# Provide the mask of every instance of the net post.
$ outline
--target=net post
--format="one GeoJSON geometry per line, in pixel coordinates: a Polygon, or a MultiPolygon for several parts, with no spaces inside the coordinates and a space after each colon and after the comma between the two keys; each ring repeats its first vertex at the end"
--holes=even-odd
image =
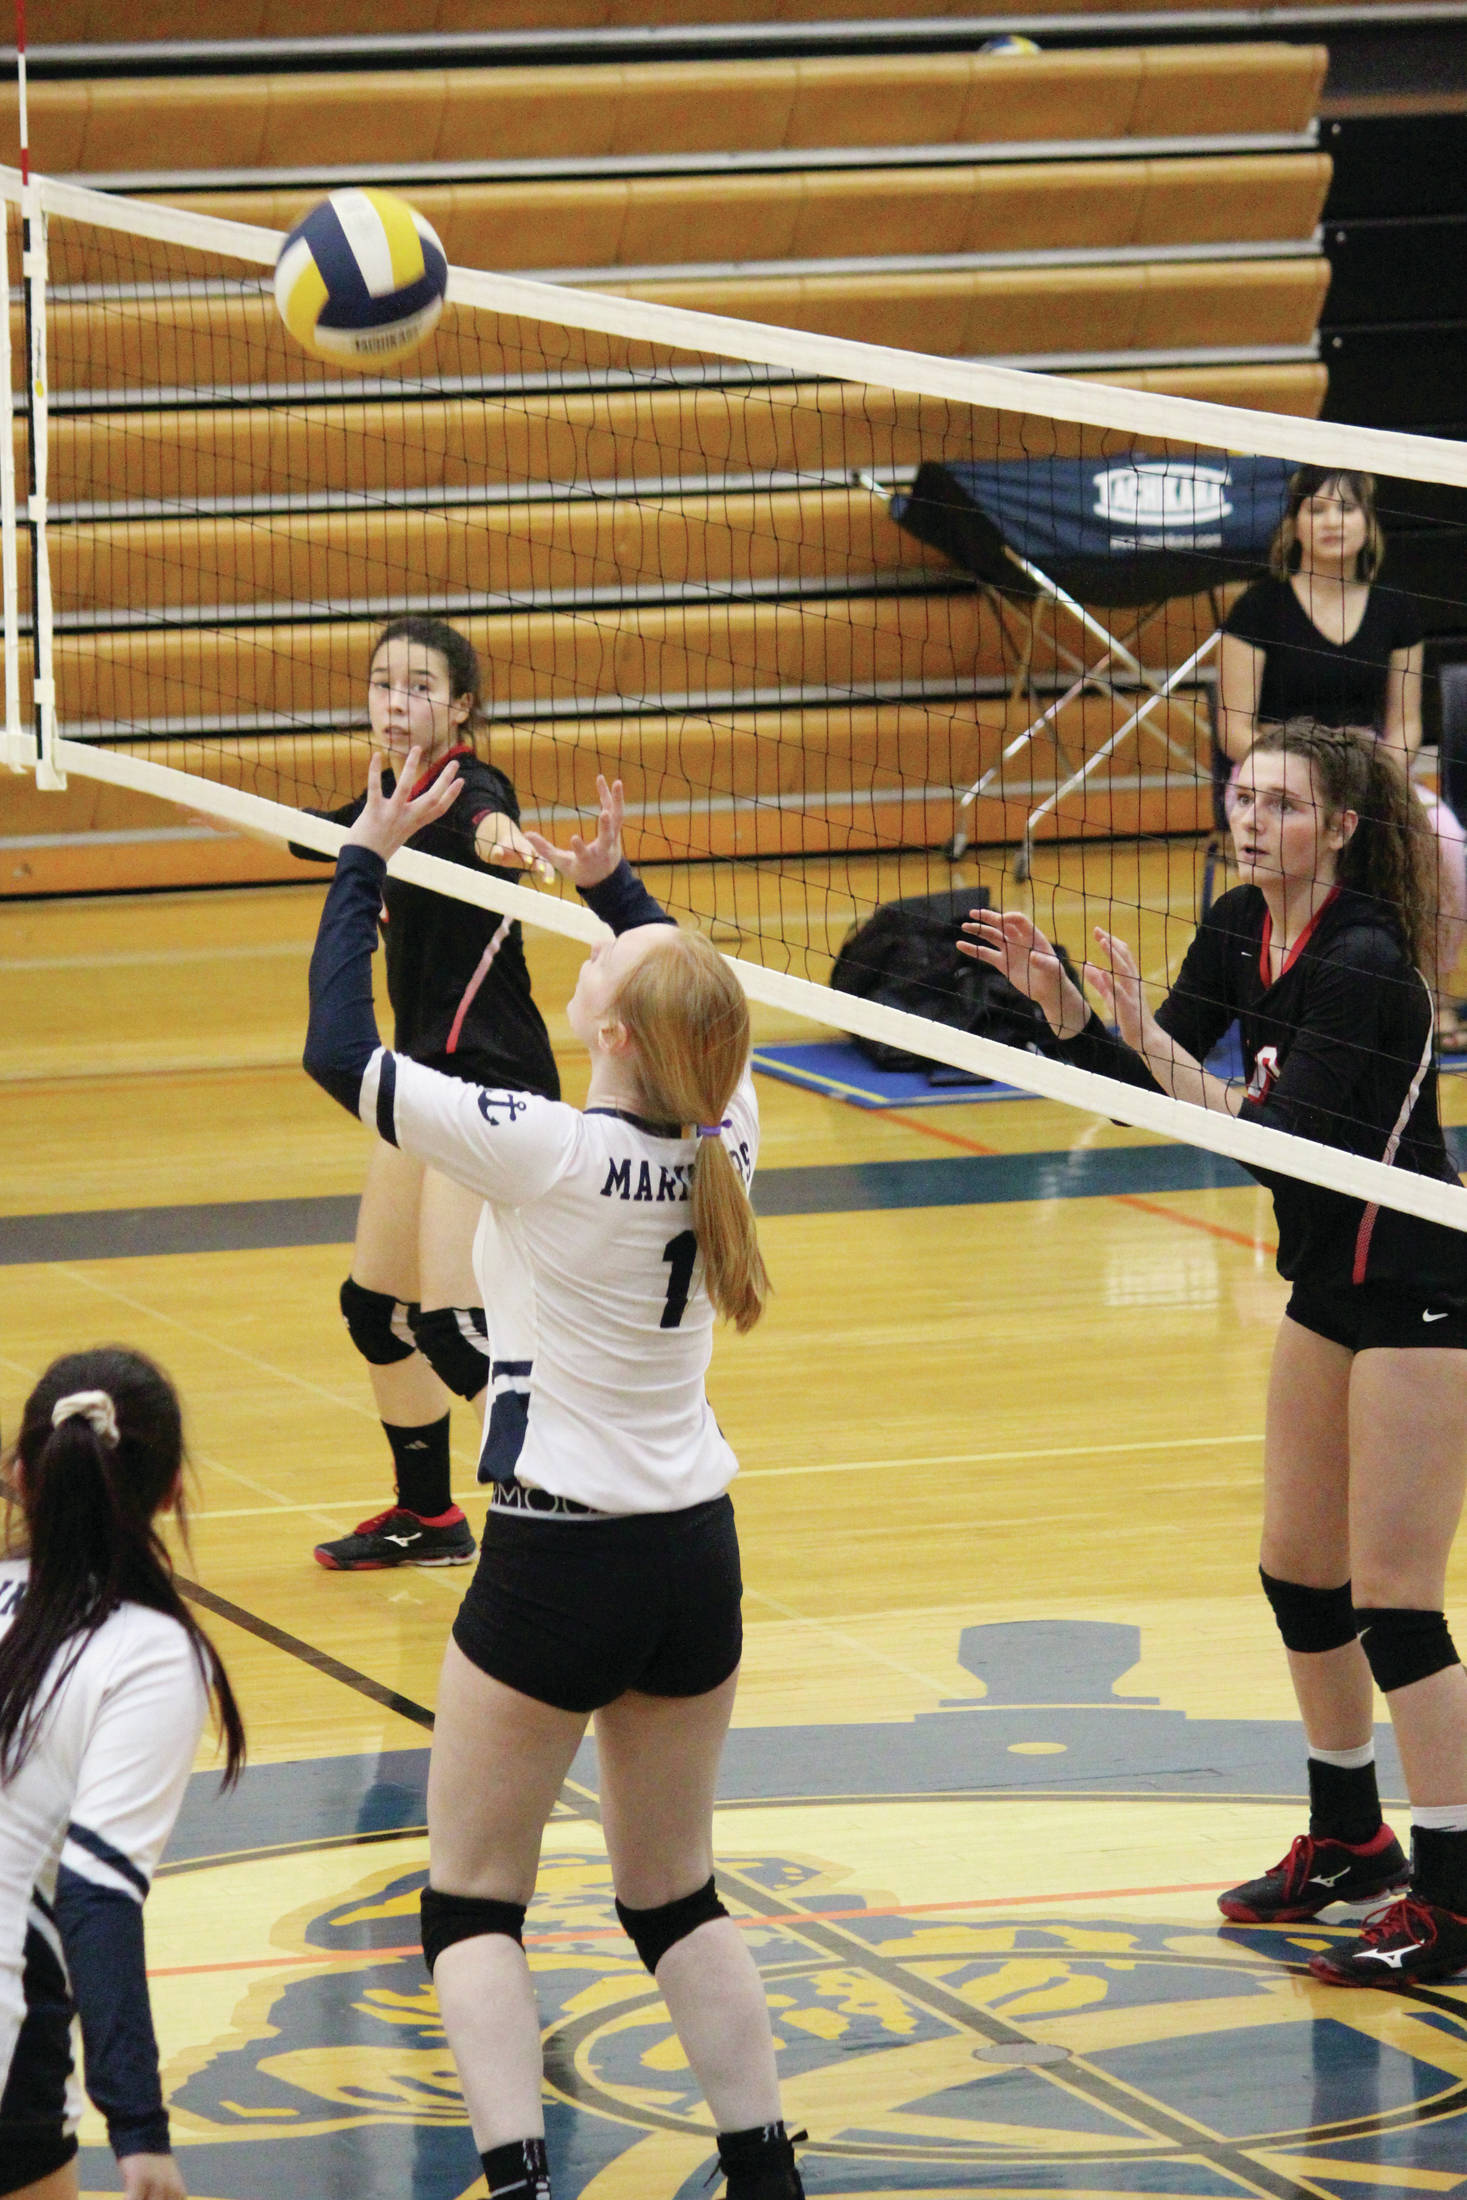
{"type": "Polygon", "coordinates": [[[49,426],[47,371],[47,219],[39,181],[28,173],[22,187],[24,280],[28,358],[27,404],[29,473],[28,524],[32,556],[33,703],[34,707],[36,784],[47,792],[64,790],[68,782],[56,759],[55,691],[52,607],[47,540],[47,469],[49,426]]]}
{"type": "Polygon", "coordinates": [[[8,198],[3,201],[4,248],[7,273],[5,311],[0,316],[0,605],[3,609],[4,686],[4,733],[0,757],[12,771],[30,771],[34,761],[32,748],[22,729],[20,711],[20,662],[18,571],[18,529],[14,440],[15,414],[8,274],[12,209],[8,198]]]}

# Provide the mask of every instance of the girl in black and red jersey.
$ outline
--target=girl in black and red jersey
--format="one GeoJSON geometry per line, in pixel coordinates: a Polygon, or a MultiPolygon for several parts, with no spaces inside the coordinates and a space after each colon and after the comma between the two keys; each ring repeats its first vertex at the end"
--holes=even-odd
{"type": "MultiPolygon", "coordinates": [[[[396,1502],[346,1536],[317,1546],[315,1556],[327,1569],[362,1570],[402,1564],[460,1564],[473,1559],[476,1545],[466,1518],[451,1498],[449,1394],[481,1403],[491,1377],[490,1339],[475,1280],[474,1237],[481,1230],[478,1270],[496,1277],[493,1338],[494,1406],[488,1449],[492,1454],[495,1421],[522,1413],[532,1347],[532,1316],[512,1217],[497,1217],[450,1179],[379,1138],[372,1151],[341,1308],[353,1342],[365,1359],[395,1466],[396,1502]]],[[[460,1080],[559,1098],[558,1076],[546,1028],[534,1001],[518,922],[389,876],[385,884],[381,922],[396,1050],[460,1080]]],[[[482,722],[479,663],[467,638],[442,620],[415,616],[393,620],[378,637],[370,661],[368,699],[372,747],[398,766],[417,747],[421,791],[454,760],[463,790],[448,815],[418,832],[410,845],[424,853],[510,878],[544,867],[519,827],[519,807],[509,778],[475,753],[474,734],[482,722]]],[[[325,815],[350,827],[363,810],[365,795],[325,815]]]]}
{"type": "MultiPolygon", "coordinates": [[[[1268,1175],[1279,1227],[1278,1270],[1293,1285],[1274,1351],[1266,1418],[1262,1576],[1285,1646],[1309,1746],[1310,1826],[1276,1867],[1219,1898],[1225,1916],[1250,1923],[1307,1920],[1333,1904],[1405,1893],[1367,1920],[1357,1941],[1314,1957],[1310,1968],[1329,1983],[1369,1985],[1444,1978],[1467,1966],[1467,1682],[1444,1618],[1445,1571],[1467,1484],[1467,1235],[1293,1179],[1268,1175]],[[1374,1765],[1371,1676],[1387,1698],[1414,1813],[1411,1867],[1381,1816],[1374,1765]]],[[[1296,720],[1262,733],[1240,768],[1231,825],[1242,882],[1204,918],[1169,996],[1153,1014],[1128,947],[1098,929],[1108,969],[1086,965],[1086,978],[1117,1022],[1118,1039],[1107,1031],[1027,916],[975,911],[967,950],[1000,969],[1041,1007],[1075,1063],[1448,1183],[1457,1182],[1438,1119],[1429,972],[1435,897],[1430,831],[1395,759],[1369,734],[1296,720]],[[1234,1019],[1240,1027],[1245,1077],[1225,1083],[1202,1066],[1234,1019]]]]}

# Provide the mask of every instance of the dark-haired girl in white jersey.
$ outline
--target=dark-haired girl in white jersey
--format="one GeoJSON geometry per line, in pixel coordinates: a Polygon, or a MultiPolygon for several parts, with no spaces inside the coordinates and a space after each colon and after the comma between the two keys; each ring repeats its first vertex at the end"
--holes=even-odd
{"type": "Polygon", "coordinates": [[[80,2013],[88,2092],[106,2120],[129,2200],[182,2200],[184,2187],[171,2153],[147,1988],[141,1906],[183,1797],[212,1691],[217,1703],[232,1781],[243,1759],[243,1727],[222,1665],[179,1595],[155,1521],[179,1504],[184,1452],[178,1399],[165,1375],[140,1353],[107,1346],[58,1358],[31,1392],[7,1466],[25,1555],[0,1557],[0,2193],[30,2200],[75,2200],[76,2120],[70,2041],[72,2013],[80,2013]]]}
{"type": "MultiPolygon", "coordinates": [[[[1225,1916],[1250,1924],[1306,1921],[1334,1903],[1372,1901],[1406,1885],[1407,1861],[1381,1814],[1374,1763],[1372,1675],[1389,1707],[1414,1814],[1409,1891],[1368,1919],[1357,1943],[1316,1953],[1311,1970],[1334,1985],[1390,1985],[1446,1978],[1467,1967],[1467,1681],[1444,1616],[1445,1572],[1467,1485],[1467,1235],[1289,1177],[1268,1176],[1279,1229],[1278,1270],[1293,1286],[1274,1349],[1266,1418],[1261,1579],[1282,1637],[1309,1746],[1310,1823],[1278,1865],[1220,1897],[1225,1916]]],[[[1077,1064],[1448,1183],[1457,1183],[1438,1117],[1429,968],[1435,910],[1434,859],[1424,818],[1390,752],[1371,735],[1295,720],[1261,734],[1241,765],[1230,823],[1242,882],[1208,911],[1166,1001],[1150,1011],[1130,949],[1107,933],[1096,933],[1109,966],[1085,971],[1120,1030],[1110,1036],[1026,915],[973,912],[974,951],[1034,998],[1077,1064]],[[1236,1018],[1246,1076],[1227,1084],[1202,1066],[1236,1018]]]]}
{"type": "Polygon", "coordinates": [[[517,1479],[495,1489],[477,1572],[448,1646],[440,1687],[429,1788],[431,1883],[423,1897],[423,1938],[491,2195],[548,2200],[538,2019],[521,1937],[545,1823],[594,1712],[605,1832],[621,1920],[658,1984],[714,2116],[730,2200],[797,2200],[802,2189],[783,2122],[766,2004],[753,1960],[713,1889],[711,1833],[714,1787],[741,1654],[739,1552],[726,1488],[737,1467],[703,1389],[716,1310],[746,1330],[759,1316],[767,1286],[747,1194],[757,1141],[746,1001],[730,968],[704,938],[677,931],[620,858],[620,789],[605,786],[596,839],[561,851],[533,842],[616,931],[583,965],[568,1015],[593,1064],[584,1111],[525,1092],[477,1090],[380,1048],[372,1008],[370,961],[385,858],[454,799],[449,771],[417,798],[412,767],[388,800],[375,770],[366,808],[342,851],[314,955],[306,1068],[351,1112],[485,1198],[517,1204],[535,1286],[537,1347],[517,1479]]]}

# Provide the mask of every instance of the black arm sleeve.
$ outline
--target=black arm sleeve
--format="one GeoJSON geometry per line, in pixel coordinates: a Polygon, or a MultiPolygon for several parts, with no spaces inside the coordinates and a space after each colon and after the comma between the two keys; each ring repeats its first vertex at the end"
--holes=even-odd
{"type": "MultiPolygon", "coordinates": [[[[355,822],[365,804],[365,796],[358,796],[348,803],[332,810],[325,810],[307,806],[304,814],[349,827],[355,822]]],[[[312,847],[288,841],[287,846],[290,853],[303,860],[332,864],[336,858],[312,847]]]]}
{"type": "Polygon", "coordinates": [[[335,875],[323,907],[309,973],[310,1010],[303,1064],[308,1074],[347,1110],[356,1115],[364,1072],[380,1045],[372,989],[371,965],[377,942],[377,920],[386,868],[382,858],[370,849],[352,845],[342,848],[335,875]]]}
{"type": "MultiPolygon", "coordinates": [[[[1229,952],[1238,953],[1237,941],[1209,915],[1198,928],[1168,997],[1155,1012],[1159,1026],[1199,1063],[1203,1063],[1234,1020],[1236,1005],[1228,994],[1229,952]]],[[[1162,1090],[1143,1059],[1092,1015],[1082,1033],[1059,1048],[1062,1055],[1080,1067],[1144,1089],[1162,1090]]]]}
{"type": "Polygon", "coordinates": [[[650,893],[624,857],[615,872],[598,885],[581,889],[582,897],[597,916],[618,934],[648,923],[674,924],[675,920],[668,915],[650,893]]]}
{"type": "Polygon", "coordinates": [[[169,2123],[162,2096],[157,2046],[148,1994],[142,1904],[129,1893],[98,1885],[63,1866],[58,1875],[55,1909],[81,2023],[87,2092],[105,2118],[115,2155],[170,2152],[169,2123]]]}

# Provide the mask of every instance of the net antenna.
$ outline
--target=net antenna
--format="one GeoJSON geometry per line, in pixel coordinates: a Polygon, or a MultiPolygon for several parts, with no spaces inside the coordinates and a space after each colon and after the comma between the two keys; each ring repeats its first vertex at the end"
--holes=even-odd
{"type": "MultiPolygon", "coordinates": [[[[21,671],[14,385],[9,283],[12,207],[8,198],[4,206],[7,300],[0,328],[0,617],[3,621],[4,669],[4,761],[12,771],[35,769],[37,759],[33,743],[28,740],[21,725],[21,671]]],[[[21,180],[23,192],[29,188],[28,116],[25,0],[17,0],[16,21],[21,180]]],[[[29,211],[22,201],[21,260],[28,344],[30,323],[29,274],[29,211]]],[[[54,777],[40,783],[54,787],[54,777]]],[[[31,379],[27,356],[27,383],[31,379]]]]}
{"type": "MultiPolygon", "coordinates": [[[[752,1000],[1224,1156],[1465,1230],[1467,1191],[817,984],[839,930],[886,898],[898,852],[945,839],[988,706],[1004,680],[928,676],[937,618],[987,648],[970,588],[899,570],[886,594],[857,586],[888,516],[857,475],[888,483],[929,451],[1049,457],[1086,448],[1236,451],[1467,488],[1463,445],[885,347],[618,294],[456,267],[427,382],[333,378],[293,350],[268,297],[279,232],[0,168],[0,194],[26,222],[38,779],[59,786],[68,773],[163,798],[243,828],[334,854],[344,828],[311,813],[357,790],[364,767],[360,698],[367,646],[385,614],[436,607],[461,620],[491,657],[494,749],[547,829],[584,812],[595,768],[629,778],[641,861],[668,866],[666,903],[739,944],[730,961],[752,1000]],[[321,609],[320,630],[274,619],[274,595],[304,571],[291,599],[321,609]],[[74,502],[47,501],[60,427],[74,502]],[[51,607],[51,529],[66,573],[59,635],[51,607]],[[255,440],[207,443],[245,404],[255,440]],[[920,667],[912,702],[887,690],[909,660],[920,667]],[[669,604],[668,565],[677,559],[695,582],[669,604]],[[349,470],[338,481],[312,477],[323,451],[349,470]],[[359,518],[370,548],[345,540],[359,518]]],[[[602,930],[581,904],[404,849],[393,861],[404,878],[589,942],[602,930]]]]}

